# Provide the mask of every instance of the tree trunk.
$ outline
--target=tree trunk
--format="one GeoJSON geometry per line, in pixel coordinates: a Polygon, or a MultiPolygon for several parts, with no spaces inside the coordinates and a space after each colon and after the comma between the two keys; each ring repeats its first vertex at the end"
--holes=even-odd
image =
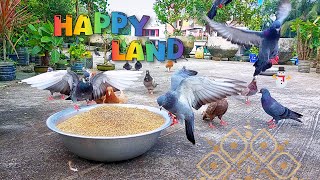
{"type": "Polygon", "coordinates": [[[44,66],[49,66],[49,52],[47,51],[45,51],[45,56],[42,56],[41,59],[41,65],[44,66]]]}

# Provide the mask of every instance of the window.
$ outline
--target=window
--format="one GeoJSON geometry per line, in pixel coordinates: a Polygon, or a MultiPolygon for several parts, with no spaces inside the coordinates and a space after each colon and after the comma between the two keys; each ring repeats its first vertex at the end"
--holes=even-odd
{"type": "Polygon", "coordinates": [[[151,30],[151,35],[149,36],[155,36],[155,30],[151,30]]]}

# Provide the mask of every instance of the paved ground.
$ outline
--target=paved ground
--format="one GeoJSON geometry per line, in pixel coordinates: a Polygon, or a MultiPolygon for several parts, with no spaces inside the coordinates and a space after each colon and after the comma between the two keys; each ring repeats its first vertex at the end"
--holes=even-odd
{"type": "MultiPolygon", "coordinates": [[[[195,131],[196,145],[189,143],[185,136],[184,125],[177,125],[166,129],[162,134],[156,145],[149,151],[143,155],[134,159],[122,162],[108,163],[93,162],[78,157],[67,150],[63,145],[57,134],[50,131],[45,124],[46,119],[54,113],[71,106],[70,102],[58,100],[52,101],[46,100],[50,92],[37,90],[25,84],[15,83],[0,84],[0,175],[1,179],[202,179],[212,177],[229,179],[244,178],[276,179],[288,177],[302,179],[318,179],[320,175],[318,166],[320,162],[320,133],[319,129],[320,91],[319,75],[313,71],[308,74],[298,73],[296,66],[286,66],[287,73],[292,77],[286,88],[282,89],[277,88],[274,79],[269,76],[261,76],[258,83],[258,87],[267,87],[275,98],[292,109],[303,114],[303,125],[289,120],[283,121],[277,129],[269,130],[265,122],[271,118],[262,111],[259,94],[251,98],[252,106],[245,105],[243,97],[229,97],[229,109],[224,118],[229,124],[225,127],[220,126],[217,120],[215,129],[208,128],[207,122],[201,120],[201,113],[205,108],[195,111],[196,117],[196,127],[195,131]],[[73,166],[79,169],[78,173],[71,171],[68,166],[68,161],[72,161],[73,166]],[[289,158],[294,158],[296,162],[289,158]]],[[[253,70],[252,64],[235,62],[221,62],[205,60],[181,60],[174,66],[174,70],[180,68],[184,65],[198,71],[200,75],[211,77],[216,76],[228,77],[246,81],[250,81],[253,70]]],[[[126,91],[130,103],[149,105],[157,107],[155,99],[169,88],[171,73],[165,72],[164,64],[158,63],[143,63],[143,70],[149,69],[152,75],[160,85],[154,95],[148,95],[142,84],[142,76],[136,87],[126,91]]],[[[117,64],[117,68],[121,68],[122,64],[117,64]]]]}

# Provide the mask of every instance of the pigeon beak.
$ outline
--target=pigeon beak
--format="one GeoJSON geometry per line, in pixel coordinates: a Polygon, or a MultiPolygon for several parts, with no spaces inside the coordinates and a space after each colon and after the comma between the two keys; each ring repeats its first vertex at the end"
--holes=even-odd
{"type": "Polygon", "coordinates": [[[277,28],[276,31],[279,32],[280,30],[280,28],[277,28]]]}
{"type": "Polygon", "coordinates": [[[162,106],[160,106],[160,112],[162,110],[162,106]]]}
{"type": "Polygon", "coordinates": [[[110,97],[111,92],[112,91],[108,90],[108,94],[110,97]]]}

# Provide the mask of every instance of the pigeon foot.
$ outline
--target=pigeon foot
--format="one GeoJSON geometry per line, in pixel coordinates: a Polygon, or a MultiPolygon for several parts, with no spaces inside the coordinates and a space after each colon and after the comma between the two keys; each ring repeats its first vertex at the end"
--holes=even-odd
{"type": "Polygon", "coordinates": [[[63,100],[65,100],[65,95],[61,94],[60,98],[63,100]]]}
{"type": "Polygon", "coordinates": [[[225,126],[228,124],[226,121],[220,120],[220,125],[225,126]]]}
{"type": "Polygon", "coordinates": [[[177,119],[176,119],[175,115],[173,115],[170,111],[168,114],[170,118],[172,121],[171,125],[169,126],[172,126],[178,123],[177,119]]]}
{"type": "Polygon", "coordinates": [[[78,105],[74,105],[74,109],[77,111],[79,111],[80,107],[78,105]]]}
{"type": "Polygon", "coordinates": [[[52,95],[48,97],[49,102],[50,101],[54,100],[53,96],[52,95]]]}
{"type": "Polygon", "coordinates": [[[209,122],[209,128],[213,129],[214,128],[216,127],[211,123],[213,122],[209,122]]]}
{"type": "Polygon", "coordinates": [[[246,100],[245,104],[248,105],[252,104],[251,103],[250,100],[246,99],[246,100]]]}
{"type": "Polygon", "coordinates": [[[267,122],[269,124],[270,124],[274,123],[274,119],[272,119],[267,122]]]}
{"type": "Polygon", "coordinates": [[[269,129],[273,129],[277,127],[278,126],[274,123],[273,123],[267,127],[271,128],[269,129]]]}

